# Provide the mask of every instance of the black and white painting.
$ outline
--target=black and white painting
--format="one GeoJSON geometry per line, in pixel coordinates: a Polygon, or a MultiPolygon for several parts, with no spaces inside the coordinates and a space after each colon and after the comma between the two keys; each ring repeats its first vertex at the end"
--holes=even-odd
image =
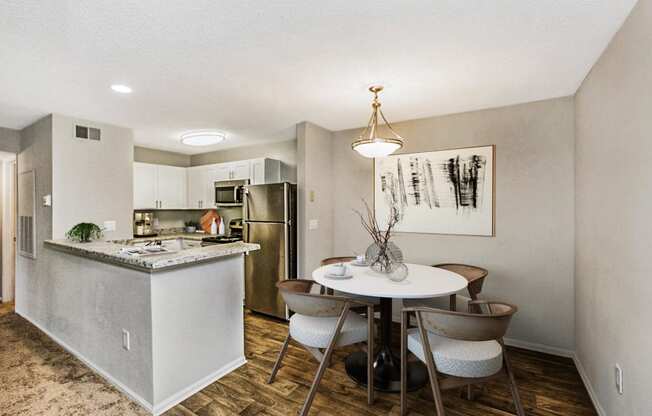
{"type": "Polygon", "coordinates": [[[381,223],[381,227],[386,223],[391,207],[395,207],[401,219],[396,228],[396,232],[428,233],[493,236],[493,220],[494,146],[479,147],[410,154],[404,154],[375,159],[375,205],[376,217],[381,223]]]}

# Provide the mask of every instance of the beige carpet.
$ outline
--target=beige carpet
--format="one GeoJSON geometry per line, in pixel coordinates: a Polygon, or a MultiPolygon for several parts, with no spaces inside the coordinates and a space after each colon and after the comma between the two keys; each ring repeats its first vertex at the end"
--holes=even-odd
{"type": "Polygon", "coordinates": [[[14,313],[0,314],[0,416],[29,415],[41,416],[74,415],[114,416],[147,415],[145,411],[90,370],[78,360],[61,348],[28,322],[14,313]]]}

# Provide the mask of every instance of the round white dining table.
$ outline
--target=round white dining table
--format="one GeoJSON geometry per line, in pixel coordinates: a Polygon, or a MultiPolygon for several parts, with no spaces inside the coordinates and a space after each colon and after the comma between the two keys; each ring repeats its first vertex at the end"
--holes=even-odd
{"type": "MultiPolygon", "coordinates": [[[[400,392],[400,360],[391,348],[392,328],[392,299],[422,299],[453,295],[467,287],[467,280],[458,274],[441,268],[408,263],[408,277],[401,282],[391,281],[386,275],[376,272],[368,267],[360,267],[347,264],[347,270],[353,277],[345,279],[327,277],[328,265],[314,270],[312,277],[318,283],[330,289],[357,295],[380,298],[380,345],[374,362],[374,385],[377,390],[388,392],[400,392]]],[[[346,358],[346,371],[351,378],[361,385],[367,385],[366,353],[356,351],[346,358]]],[[[425,385],[428,379],[427,370],[420,361],[409,362],[407,386],[408,390],[415,390],[425,385]]]]}

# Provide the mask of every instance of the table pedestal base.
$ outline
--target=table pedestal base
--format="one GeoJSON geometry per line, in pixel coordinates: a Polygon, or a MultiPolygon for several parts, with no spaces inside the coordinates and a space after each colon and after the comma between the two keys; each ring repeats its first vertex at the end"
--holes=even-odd
{"type": "MultiPolygon", "coordinates": [[[[391,350],[386,347],[382,347],[376,358],[374,365],[374,389],[383,392],[400,392],[400,359],[392,354],[391,350]]],[[[346,372],[355,382],[363,386],[367,386],[367,354],[363,352],[355,352],[347,357],[345,363],[346,372]]],[[[417,390],[424,386],[428,380],[427,368],[420,362],[409,362],[407,374],[407,391],[412,391],[417,390]]]]}

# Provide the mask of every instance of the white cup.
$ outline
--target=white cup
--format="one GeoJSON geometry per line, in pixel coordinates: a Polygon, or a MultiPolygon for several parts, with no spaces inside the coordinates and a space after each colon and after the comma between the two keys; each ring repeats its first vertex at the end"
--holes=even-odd
{"type": "Polygon", "coordinates": [[[329,270],[332,275],[339,276],[344,276],[346,273],[346,265],[339,263],[340,264],[335,264],[331,266],[330,270],[329,270]]]}
{"type": "Polygon", "coordinates": [[[366,261],[365,255],[363,254],[356,256],[356,262],[359,263],[365,263],[366,261]]]}

